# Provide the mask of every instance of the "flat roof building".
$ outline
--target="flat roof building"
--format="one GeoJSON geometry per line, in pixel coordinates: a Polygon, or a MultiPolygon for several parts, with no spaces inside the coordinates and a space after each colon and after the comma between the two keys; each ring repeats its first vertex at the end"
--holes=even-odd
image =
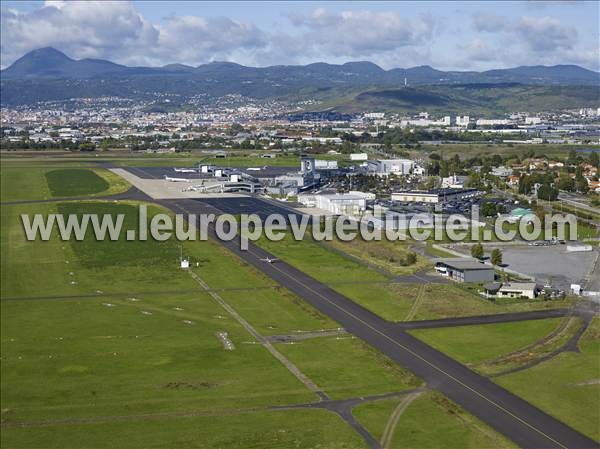
{"type": "Polygon", "coordinates": [[[391,174],[398,175],[406,175],[410,174],[412,169],[414,166],[414,161],[407,159],[384,159],[380,160],[367,161],[368,172],[380,176],[387,176],[391,174]]]}
{"type": "Polygon", "coordinates": [[[480,193],[477,189],[461,188],[444,188],[440,189],[435,189],[427,191],[407,191],[392,193],[391,196],[392,201],[407,202],[430,203],[436,204],[464,199],[473,198],[479,195],[480,193]]]}
{"type": "Polygon", "coordinates": [[[304,194],[298,196],[298,201],[307,207],[314,207],[325,210],[335,215],[357,215],[363,213],[366,209],[366,202],[370,195],[360,192],[356,192],[349,194],[322,194],[308,195],[304,194]]]}
{"type": "Polygon", "coordinates": [[[493,267],[477,260],[472,258],[445,258],[436,260],[435,265],[435,269],[440,275],[449,277],[459,282],[490,282],[495,280],[495,272],[493,267]]]}

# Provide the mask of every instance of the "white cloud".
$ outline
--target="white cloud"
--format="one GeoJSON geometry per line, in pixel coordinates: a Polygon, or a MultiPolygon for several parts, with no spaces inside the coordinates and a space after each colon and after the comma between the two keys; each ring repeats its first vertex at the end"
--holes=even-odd
{"type": "Polygon", "coordinates": [[[202,61],[221,59],[226,59],[235,52],[241,50],[252,50],[265,47],[269,41],[267,35],[253,24],[235,21],[228,18],[206,18],[191,16],[169,18],[164,26],[161,26],[157,46],[153,51],[160,60],[174,62],[185,62],[193,64],[202,61]]]}
{"type": "Polygon", "coordinates": [[[492,14],[484,14],[478,13],[473,16],[473,23],[477,31],[482,32],[493,32],[491,33],[502,31],[506,28],[508,20],[504,17],[492,14]]]}
{"type": "Polygon", "coordinates": [[[577,41],[577,32],[575,28],[563,25],[557,18],[545,16],[547,17],[523,17],[515,23],[512,29],[518,38],[522,40],[531,50],[541,52],[551,52],[557,49],[571,49],[577,41]]]}
{"type": "Polygon", "coordinates": [[[32,49],[49,46],[53,46],[76,58],[91,57],[109,57],[124,61],[135,55],[137,48],[145,49],[156,43],[158,36],[158,30],[141,16],[130,3],[122,2],[54,2],[49,2],[41,8],[27,13],[22,13],[3,9],[1,18],[2,52],[3,59],[13,59],[32,49]]]}
{"type": "Polygon", "coordinates": [[[402,17],[399,13],[388,11],[384,12],[364,11],[344,11],[335,15],[322,8],[317,8],[309,15],[295,15],[289,17],[293,24],[302,28],[304,32],[301,36],[302,41],[328,56],[341,54],[356,57],[367,57],[372,54],[396,50],[406,47],[426,45],[431,41],[434,29],[434,20],[430,17],[424,16],[410,19],[402,17]]]}
{"type": "Polygon", "coordinates": [[[512,67],[520,65],[535,65],[576,64],[596,70],[600,69],[600,52],[597,45],[591,47],[582,41],[575,27],[566,24],[554,16],[524,16],[510,19],[498,15],[482,14],[476,14],[472,16],[473,27],[478,33],[478,37],[466,44],[459,45],[460,50],[464,52],[465,58],[463,63],[468,65],[469,61],[480,61],[490,63],[484,65],[488,68],[497,67],[512,67]]]}
{"type": "Polygon", "coordinates": [[[146,64],[159,65],[166,62],[178,62],[197,63],[215,59],[226,59],[231,52],[246,48],[263,47],[266,41],[264,33],[251,24],[236,22],[227,18],[206,18],[190,16],[174,17],[161,26],[153,25],[140,14],[131,3],[119,1],[113,2],[99,1],[77,2],[47,1],[43,7],[28,13],[21,13],[15,10],[3,9],[1,18],[2,48],[2,65],[5,66],[28,51],[41,47],[52,46],[75,58],[104,58],[127,64],[146,64]]]}
{"type": "Polygon", "coordinates": [[[172,16],[159,23],[151,23],[129,2],[88,1],[84,2],[58,1],[45,1],[42,7],[25,12],[7,8],[1,9],[1,66],[5,67],[27,52],[37,48],[52,46],[74,58],[101,58],[129,65],[159,65],[176,62],[196,65],[214,60],[230,60],[248,65],[298,64],[320,61],[339,62],[362,59],[372,61],[385,68],[400,67],[428,64],[436,67],[476,69],[517,65],[575,63],[598,69],[598,45],[591,45],[586,32],[565,24],[557,16],[546,13],[545,17],[511,17],[477,13],[472,16],[472,27],[464,27],[462,21],[445,22],[434,8],[429,14],[407,16],[401,13],[402,9],[387,11],[357,10],[333,11],[323,8],[316,8],[306,13],[289,15],[281,27],[263,30],[248,20],[236,20],[226,17],[172,16]]]}

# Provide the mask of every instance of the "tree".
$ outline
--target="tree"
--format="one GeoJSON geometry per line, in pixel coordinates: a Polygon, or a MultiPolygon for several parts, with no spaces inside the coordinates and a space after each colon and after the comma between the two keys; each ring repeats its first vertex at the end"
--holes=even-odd
{"type": "Polygon", "coordinates": [[[79,150],[82,151],[94,151],[96,148],[94,143],[90,142],[86,142],[79,144],[79,150]]]}
{"type": "Polygon", "coordinates": [[[497,206],[496,203],[492,202],[486,202],[482,204],[481,210],[482,214],[486,217],[491,217],[497,215],[499,211],[497,206]]]}
{"type": "Polygon", "coordinates": [[[484,255],[484,251],[483,247],[480,242],[471,247],[471,255],[473,258],[482,259],[484,255]]]}
{"type": "Polygon", "coordinates": [[[582,170],[579,166],[576,171],[575,181],[575,187],[578,192],[585,193],[589,190],[587,179],[583,176],[582,170]]]}
{"type": "Polygon", "coordinates": [[[595,151],[592,151],[589,158],[589,163],[593,166],[598,168],[600,165],[600,157],[599,152],[595,151]]]}
{"type": "Polygon", "coordinates": [[[538,218],[543,229],[545,227],[545,223],[546,211],[543,206],[538,206],[534,208],[533,212],[538,218]]]}
{"type": "Polygon", "coordinates": [[[574,179],[569,176],[561,176],[558,182],[558,189],[566,191],[571,192],[575,190],[575,183],[574,179]]]}
{"type": "Polygon", "coordinates": [[[548,184],[544,184],[539,187],[537,194],[537,198],[540,199],[548,201],[554,201],[557,199],[559,191],[548,184]]]}
{"type": "Polygon", "coordinates": [[[408,252],[405,258],[406,267],[407,266],[409,266],[415,264],[417,260],[417,256],[416,253],[412,252],[408,252]]]}
{"type": "Polygon", "coordinates": [[[497,248],[492,251],[491,256],[491,263],[496,266],[498,266],[502,264],[502,253],[500,249],[497,248]]]}

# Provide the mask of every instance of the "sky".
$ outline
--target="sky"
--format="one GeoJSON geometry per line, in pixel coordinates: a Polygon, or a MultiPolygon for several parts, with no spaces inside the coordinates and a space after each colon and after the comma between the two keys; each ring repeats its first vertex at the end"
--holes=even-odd
{"type": "Polygon", "coordinates": [[[194,66],[213,61],[229,61],[251,66],[302,64],[317,62],[337,63],[368,60],[386,69],[427,65],[444,70],[484,70],[529,65],[576,64],[594,70],[600,70],[600,2],[550,1],[387,2],[286,2],[98,1],[9,1],[1,0],[0,63],[3,69],[30,50],[51,46],[74,58],[101,58],[128,65],[158,66],[173,63],[182,63],[194,66]]]}

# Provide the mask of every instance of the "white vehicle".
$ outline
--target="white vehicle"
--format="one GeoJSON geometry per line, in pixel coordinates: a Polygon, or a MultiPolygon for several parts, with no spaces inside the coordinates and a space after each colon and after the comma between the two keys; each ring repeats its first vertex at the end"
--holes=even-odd
{"type": "Polygon", "coordinates": [[[195,173],[196,171],[195,169],[185,168],[174,168],[174,171],[180,173],[195,173]]]}
{"type": "Polygon", "coordinates": [[[273,263],[279,259],[274,258],[270,258],[268,257],[266,258],[261,258],[260,260],[267,263],[273,263]]]}

